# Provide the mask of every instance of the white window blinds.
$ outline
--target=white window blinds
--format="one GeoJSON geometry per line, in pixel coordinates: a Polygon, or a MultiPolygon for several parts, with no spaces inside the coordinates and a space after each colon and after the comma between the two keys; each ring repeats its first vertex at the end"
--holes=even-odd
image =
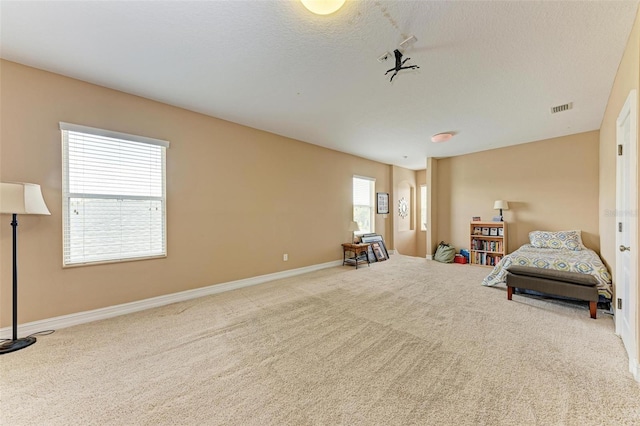
{"type": "Polygon", "coordinates": [[[60,122],[63,150],[63,262],[64,266],[99,262],[118,261],[161,256],[166,256],[166,225],[165,152],[170,143],[165,141],[60,122]]]}
{"type": "Polygon", "coordinates": [[[422,232],[427,230],[427,189],[426,185],[421,185],[420,187],[421,207],[421,228],[422,232]]]}
{"type": "Polygon", "coordinates": [[[358,223],[360,231],[355,233],[358,234],[371,233],[375,232],[374,225],[374,203],[375,179],[365,177],[353,176],[353,220],[358,223]]]}

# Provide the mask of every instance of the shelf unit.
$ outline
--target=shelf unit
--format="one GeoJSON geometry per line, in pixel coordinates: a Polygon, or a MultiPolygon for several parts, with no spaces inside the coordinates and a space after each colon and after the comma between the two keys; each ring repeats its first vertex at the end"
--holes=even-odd
{"type": "Polygon", "coordinates": [[[470,264],[489,267],[495,266],[504,256],[507,252],[507,226],[506,222],[472,221],[469,228],[470,242],[470,264]]]}

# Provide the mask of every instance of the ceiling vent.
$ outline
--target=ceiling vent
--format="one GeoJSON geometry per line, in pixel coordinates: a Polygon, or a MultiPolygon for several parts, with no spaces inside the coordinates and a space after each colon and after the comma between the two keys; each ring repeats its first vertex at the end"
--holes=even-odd
{"type": "Polygon", "coordinates": [[[555,106],[551,108],[551,113],[553,114],[565,111],[572,109],[572,102],[561,105],[555,106]]]}
{"type": "Polygon", "coordinates": [[[402,42],[399,44],[400,48],[405,49],[409,47],[410,45],[414,44],[417,40],[417,38],[413,35],[412,35],[406,39],[402,42]]]}

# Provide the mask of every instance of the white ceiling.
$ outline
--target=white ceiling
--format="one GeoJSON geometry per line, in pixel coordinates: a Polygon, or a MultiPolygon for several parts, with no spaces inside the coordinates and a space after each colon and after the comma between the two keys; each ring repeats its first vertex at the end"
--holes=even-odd
{"type": "Polygon", "coordinates": [[[412,169],[424,169],[426,156],[445,157],[598,129],[636,13],[638,1],[474,1],[348,1],[342,9],[329,16],[312,15],[298,0],[156,1],[1,1],[0,6],[0,57],[329,148],[412,169]],[[400,72],[391,84],[384,71],[394,66],[393,57],[381,64],[376,59],[387,51],[391,52],[411,34],[418,40],[404,52],[421,69],[400,72]],[[429,138],[434,133],[453,131],[457,134],[449,143],[433,144],[429,138]],[[551,115],[549,107],[573,101],[573,110],[551,115]]]}

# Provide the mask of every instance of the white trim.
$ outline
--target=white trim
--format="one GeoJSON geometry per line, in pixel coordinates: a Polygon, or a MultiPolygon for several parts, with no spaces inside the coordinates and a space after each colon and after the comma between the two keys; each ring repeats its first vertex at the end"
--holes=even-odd
{"type": "MultiPolygon", "coordinates": [[[[342,260],[330,262],[269,274],[209,286],[151,298],[133,302],[45,319],[19,325],[18,330],[18,337],[23,337],[44,330],[55,330],[105,319],[153,308],[237,289],[256,285],[279,279],[286,278],[307,273],[318,270],[342,265],[342,260]]],[[[11,338],[12,332],[11,326],[0,329],[0,338],[11,338]]]]}
{"type": "Polygon", "coordinates": [[[630,357],[629,362],[629,370],[637,382],[640,382],[640,363],[635,359],[631,359],[630,357]]]}
{"type": "Polygon", "coordinates": [[[353,177],[365,180],[370,180],[368,181],[376,182],[376,178],[372,177],[365,176],[359,175],[354,174],[353,177]]]}
{"type": "Polygon", "coordinates": [[[427,260],[433,260],[433,255],[431,255],[427,254],[426,257],[427,260]]]}
{"type": "Polygon", "coordinates": [[[169,148],[170,142],[168,141],[142,136],[107,130],[85,126],[62,122],[59,122],[59,126],[60,130],[77,132],[124,140],[137,142],[169,148]]]}

